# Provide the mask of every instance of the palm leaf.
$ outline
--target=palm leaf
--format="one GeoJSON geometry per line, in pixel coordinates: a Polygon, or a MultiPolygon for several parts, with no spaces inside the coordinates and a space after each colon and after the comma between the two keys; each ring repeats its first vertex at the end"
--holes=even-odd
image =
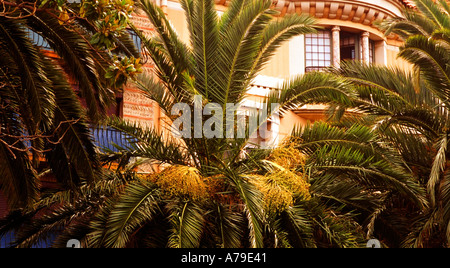
{"type": "Polygon", "coordinates": [[[88,108],[88,113],[91,119],[95,121],[99,119],[99,115],[104,114],[107,108],[112,102],[114,96],[112,92],[105,88],[102,84],[98,66],[100,59],[92,51],[92,49],[84,37],[60,24],[58,19],[44,12],[39,12],[34,16],[29,17],[28,23],[32,30],[40,34],[46,39],[49,44],[65,62],[65,70],[74,78],[80,90],[82,96],[86,101],[88,108]]]}
{"type": "Polygon", "coordinates": [[[158,34],[159,42],[152,42],[133,26],[132,27],[144,43],[144,45],[150,52],[149,56],[150,56],[158,67],[156,72],[161,72],[160,77],[162,81],[168,84],[169,89],[176,88],[182,85],[182,72],[192,69],[192,59],[190,50],[184,43],[180,41],[176,32],[162,10],[154,3],[148,0],[141,0],[139,4],[154,26],[158,34]],[[175,83],[167,83],[172,80],[175,83]]]}
{"type": "Polygon", "coordinates": [[[296,205],[293,207],[291,207],[287,210],[282,212],[281,218],[282,230],[286,230],[288,235],[287,239],[288,239],[290,245],[295,248],[312,248],[316,247],[313,237],[313,224],[308,213],[307,209],[300,205],[296,205]]]}
{"type": "Polygon", "coordinates": [[[238,102],[244,93],[247,79],[252,79],[249,75],[259,51],[263,32],[267,25],[272,19],[273,11],[269,9],[271,1],[253,1],[241,9],[238,15],[236,15],[229,25],[227,30],[222,33],[221,42],[218,47],[219,59],[219,68],[221,68],[215,81],[221,85],[215,90],[221,90],[215,93],[216,101],[221,104],[238,102]]]}
{"type": "Polygon", "coordinates": [[[441,180],[441,175],[445,168],[447,162],[447,158],[448,140],[448,135],[444,134],[439,140],[436,144],[436,148],[437,152],[431,168],[430,179],[429,177],[427,188],[430,195],[431,202],[433,207],[436,202],[436,187],[441,180]]]}
{"type": "Polygon", "coordinates": [[[224,204],[218,203],[214,203],[214,210],[211,210],[212,217],[215,217],[213,229],[217,232],[217,235],[220,239],[220,246],[223,248],[239,248],[241,245],[242,236],[244,235],[242,225],[243,220],[241,214],[234,212],[228,207],[224,204]]]}
{"type": "Polygon", "coordinates": [[[130,240],[130,236],[141,226],[145,223],[152,220],[152,218],[156,211],[159,210],[158,203],[158,189],[148,183],[134,183],[127,186],[109,213],[107,224],[106,222],[105,237],[102,246],[109,247],[125,247],[130,240]]]}
{"type": "Polygon", "coordinates": [[[430,90],[439,97],[442,102],[447,103],[450,96],[450,73],[447,62],[450,60],[448,50],[437,44],[437,41],[420,36],[411,36],[406,42],[399,55],[412,63],[420,67],[420,71],[424,79],[430,86],[429,90],[430,90]]]}
{"type": "MultiPolygon", "coordinates": [[[[218,22],[218,17],[217,12],[215,9],[215,2],[212,0],[205,0],[203,1],[195,1],[193,5],[193,11],[190,15],[192,16],[191,25],[193,31],[190,38],[193,49],[193,56],[196,66],[193,71],[192,75],[196,78],[195,83],[195,87],[205,98],[209,100],[210,88],[214,88],[216,82],[211,80],[212,75],[215,71],[215,66],[217,58],[219,39],[217,24],[218,22]]],[[[217,99],[210,99],[215,101],[217,99]]]]}
{"type": "Polygon", "coordinates": [[[170,215],[170,221],[172,225],[172,233],[169,238],[169,242],[168,246],[171,248],[198,248],[200,244],[203,231],[204,217],[205,211],[197,204],[191,201],[186,201],[176,200],[166,205],[170,215]]]}
{"type": "Polygon", "coordinates": [[[440,8],[439,4],[437,4],[433,1],[429,0],[414,0],[415,4],[417,7],[425,16],[434,21],[434,23],[440,27],[441,28],[450,28],[450,20],[448,14],[445,14],[440,8]]]}
{"type": "Polygon", "coordinates": [[[140,127],[137,123],[133,123],[119,118],[110,118],[107,123],[110,126],[118,130],[127,135],[129,140],[132,144],[132,148],[123,148],[124,151],[130,151],[133,156],[140,157],[144,157],[154,161],[159,164],[164,163],[184,165],[191,162],[188,155],[189,152],[185,152],[183,147],[177,141],[172,138],[164,137],[161,132],[155,129],[140,127]]]}
{"type": "Polygon", "coordinates": [[[36,127],[42,124],[44,129],[48,127],[46,118],[52,118],[54,109],[54,96],[49,89],[50,82],[46,79],[41,60],[43,56],[36,47],[33,46],[22,26],[22,21],[11,20],[4,18],[0,18],[0,39],[8,48],[7,52],[14,61],[17,69],[20,75],[22,86],[17,94],[21,99],[21,104],[30,106],[26,108],[20,108],[24,118],[28,119],[27,126],[29,134],[34,135],[37,131],[36,127]]]}
{"type": "Polygon", "coordinates": [[[330,74],[318,72],[313,73],[309,73],[294,78],[290,81],[284,83],[279,91],[277,90],[273,91],[269,96],[266,103],[276,103],[280,104],[280,110],[283,112],[301,107],[302,105],[314,103],[337,103],[346,106],[351,106],[353,102],[352,98],[354,94],[347,80],[330,74]]]}
{"type": "Polygon", "coordinates": [[[286,16],[281,19],[273,20],[265,27],[259,52],[255,58],[254,63],[250,70],[249,81],[251,81],[254,77],[269,61],[279,47],[285,42],[289,40],[293,37],[301,34],[312,33],[316,31],[315,27],[312,25],[316,22],[312,17],[306,16],[290,15],[292,16],[286,16]]]}
{"type": "Polygon", "coordinates": [[[263,214],[262,195],[255,185],[254,185],[248,180],[244,177],[238,176],[231,171],[228,171],[228,177],[234,189],[239,196],[245,206],[244,208],[244,212],[246,215],[249,224],[248,228],[250,232],[250,243],[251,247],[256,248],[263,248],[263,214]]]}
{"type": "MultiPolygon", "coordinates": [[[[1,138],[0,147],[0,172],[0,188],[7,198],[10,209],[17,209],[29,206],[38,198],[39,192],[39,187],[37,175],[31,164],[27,153],[9,148],[10,147],[3,142],[15,142],[14,140],[1,138]]],[[[24,148],[24,146],[16,143],[15,148],[24,148]]]]}
{"type": "Polygon", "coordinates": [[[66,183],[66,185],[77,185],[81,178],[93,183],[99,172],[99,164],[93,139],[90,129],[86,121],[84,111],[79,102],[78,98],[70,85],[66,81],[62,72],[54,67],[50,62],[46,66],[47,75],[53,82],[52,88],[55,92],[56,102],[55,116],[53,120],[53,129],[48,133],[50,136],[54,132],[53,142],[60,143],[55,145],[48,142],[47,146],[54,149],[46,153],[51,167],[58,180],[66,183]]]}

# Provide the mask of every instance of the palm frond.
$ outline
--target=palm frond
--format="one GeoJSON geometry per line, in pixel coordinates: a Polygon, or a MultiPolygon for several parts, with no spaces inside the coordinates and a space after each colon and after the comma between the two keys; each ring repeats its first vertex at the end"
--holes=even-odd
{"type": "Polygon", "coordinates": [[[238,248],[241,246],[241,242],[244,232],[242,227],[243,223],[243,218],[241,214],[233,211],[229,207],[224,204],[214,202],[214,206],[211,210],[210,216],[215,217],[213,221],[214,223],[213,229],[216,231],[216,234],[219,238],[219,243],[221,248],[238,248]]]}
{"type": "Polygon", "coordinates": [[[248,228],[250,232],[250,243],[251,247],[256,248],[263,248],[263,214],[262,195],[255,185],[245,178],[238,175],[231,171],[228,172],[228,177],[234,189],[239,196],[245,206],[244,209],[248,222],[248,228]]]}
{"type": "Polygon", "coordinates": [[[75,80],[80,90],[81,95],[86,101],[87,106],[90,119],[97,121],[100,115],[105,114],[106,109],[113,101],[114,96],[113,92],[105,87],[101,82],[103,77],[100,74],[101,68],[98,68],[99,63],[104,62],[95,54],[100,52],[93,52],[91,46],[84,37],[60,24],[58,19],[44,12],[39,12],[34,16],[29,17],[27,22],[30,28],[44,37],[52,48],[65,62],[65,71],[69,73],[75,80]]]}
{"type": "Polygon", "coordinates": [[[436,144],[436,148],[437,152],[431,168],[430,179],[429,177],[427,188],[433,207],[436,202],[436,186],[440,183],[442,175],[441,175],[445,168],[447,162],[447,158],[448,140],[448,135],[444,134],[439,140],[436,144]]]}
{"type": "Polygon", "coordinates": [[[413,64],[420,66],[420,71],[424,79],[428,84],[431,91],[439,97],[442,102],[448,103],[450,95],[449,91],[450,85],[450,71],[447,64],[450,60],[448,50],[437,44],[437,41],[416,35],[408,38],[404,47],[401,51],[399,55],[413,64]]]}
{"type": "Polygon", "coordinates": [[[125,247],[130,240],[130,236],[141,226],[145,223],[152,220],[155,211],[160,210],[157,200],[159,199],[158,189],[150,184],[143,182],[139,182],[128,185],[118,199],[109,213],[108,219],[104,231],[105,238],[102,242],[102,246],[107,247],[125,247]]]}
{"type": "MultiPolygon", "coordinates": [[[[7,198],[10,209],[17,209],[27,207],[32,204],[33,201],[37,200],[39,193],[39,185],[37,175],[31,164],[28,154],[25,152],[13,150],[2,142],[11,142],[10,139],[1,138],[0,147],[0,172],[0,188],[7,198]]],[[[15,147],[20,148],[25,146],[17,144],[15,147]]]]}
{"type": "Polygon", "coordinates": [[[199,207],[196,203],[189,201],[174,200],[173,202],[167,204],[166,207],[170,214],[169,218],[172,226],[172,233],[169,238],[169,242],[168,247],[173,248],[198,248],[200,244],[203,233],[203,227],[205,210],[204,212],[200,205],[199,207]]]}
{"type": "Polygon", "coordinates": [[[450,19],[447,13],[447,16],[440,7],[439,2],[437,5],[434,1],[430,0],[414,0],[415,4],[417,7],[425,16],[434,21],[434,23],[440,27],[441,28],[450,28],[450,19]]]}
{"type": "Polygon", "coordinates": [[[193,57],[197,66],[192,73],[195,77],[195,87],[207,100],[217,100],[209,98],[210,92],[210,88],[214,88],[216,82],[211,79],[216,68],[216,64],[219,40],[218,27],[217,29],[218,17],[217,12],[215,9],[215,2],[212,0],[206,0],[204,1],[195,1],[193,5],[193,11],[190,15],[192,16],[191,23],[192,21],[191,28],[192,30],[190,39],[193,50],[193,57]]]}
{"type": "Polygon", "coordinates": [[[170,92],[162,83],[158,81],[153,77],[145,73],[143,73],[138,75],[136,83],[138,86],[144,93],[146,97],[157,102],[159,106],[168,117],[172,116],[171,113],[173,107],[176,103],[180,103],[178,101],[184,97],[179,96],[175,96],[172,94],[176,92],[170,92]]]}
{"type": "Polygon", "coordinates": [[[314,18],[305,15],[301,16],[295,15],[289,15],[291,16],[286,16],[281,19],[273,20],[266,26],[263,34],[259,52],[255,58],[254,63],[250,70],[249,81],[251,81],[254,77],[269,61],[279,47],[285,42],[289,40],[293,37],[301,34],[312,33],[316,32],[316,28],[313,26],[316,22],[314,18]]]}
{"type": "Polygon", "coordinates": [[[54,96],[50,89],[50,81],[46,78],[41,59],[44,57],[38,49],[34,46],[28,38],[27,34],[22,26],[24,21],[11,20],[6,18],[0,18],[0,41],[8,47],[7,53],[10,58],[13,59],[15,66],[20,75],[21,88],[15,88],[20,91],[16,93],[19,97],[22,105],[27,105],[27,108],[21,108],[20,112],[27,120],[26,124],[30,135],[37,135],[37,126],[42,125],[46,130],[48,121],[43,118],[52,118],[54,109],[54,96]]]}
{"type": "Polygon", "coordinates": [[[349,83],[346,80],[331,74],[319,72],[314,72],[293,78],[291,81],[285,82],[282,86],[280,91],[276,90],[269,95],[267,99],[267,103],[279,103],[281,112],[300,107],[305,104],[317,103],[326,103],[330,104],[337,103],[346,106],[351,106],[353,102],[352,97],[355,95],[351,88],[349,83]]]}
{"type": "Polygon", "coordinates": [[[158,164],[164,163],[185,165],[191,162],[188,152],[183,149],[181,142],[169,137],[164,137],[160,131],[150,128],[144,128],[139,126],[138,123],[133,123],[123,119],[117,118],[110,118],[107,123],[110,126],[122,132],[128,136],[131,143],[131,148],[122,148],[123,150],[128,152],[137,157],[143,157],[154,161],[158,164]]]}
{"type": "Polygon", "coordinates": [[[47,75],[52,82],[52,88],[55,93],[56,102],[55,115],[53,119],[53,128],[47,134],[51,135],[55,132],[51,142],[58,144],[47,143],[47,147],[52,149],[45,154],[54,173],[59,181],[63,182],[67,185],[77,185],[82,180],[93,182],[100,173],[99,163],[93,138],[84,111],[79,102],[78,98],[70,85],[66,81],[62,72],[49,63],[46,66],[47,75]]]}
{"type": "MultiPolygon", "coordinates": [[[[273,12],[270,8],[271,1],[253,1],[241,9],[238,15],[232,15],[234,18],[230,23],[228,30],[224,31],[221,36],[221,41],[218,47],[219,58],[218,67],[220,68],[215,79],[220,86],[214,92],[218,102],[222,104],[239,102],[246,90],[245,85],[253,78],[249,76],[260,49],[260,44],[264,31],[269,23],[272,19],[273,12]]],[[[230,12],[236,12],[233,8],[230,12]]]]}
{"type": "Polygon", "coordinates": [[[157,30],[159,39],[156,43],[154,38],[152,41],[147,38],[138,30],[132,25],[133,29],[143,41],[145,47],[149,50],[150,54],[149,55],[158,67],[156,70],[163,82],[165,82],[169,89],[179,88],[183,83],[183,72],[188,71],[192,69],[193,59],[191,52],[187,45],[180,41],[174,29],[162,10],[152,1],[146,0],[140,0],[139,5],[141,7],[157,30]]]}

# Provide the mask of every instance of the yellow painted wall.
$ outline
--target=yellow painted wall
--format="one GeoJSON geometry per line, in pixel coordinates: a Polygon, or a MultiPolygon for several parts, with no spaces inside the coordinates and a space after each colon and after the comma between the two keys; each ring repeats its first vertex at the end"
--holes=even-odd
{"type": "Polygon", "coordinates": [[[189,44],[189,29],[188,31],[186,17],[183,10],[173,9],[168,9],[167,11],[167,15],[174,28],[175,28],[177,33],[182,41],[183,41],[187,44],[189,44]]]}
{"type": "Polygon", "coordinates": [[[279,136],[279,141],[282,141],[287,138],[291,134],[294,129],[294,127],[297,127],[302,126],[307,124],[307,120],[298,116],[294,113],[290,111],[283,115],[283,116],[280,121],[279,136]]]}
{"type": "Polygon", "coordinates": [[[388,46],[387,50],[386,48],[387,54],[387,66],[395,66],[400,68],[406,71],[411,71],[412,69],[412,65],[403,59],[399,57],[398,56],[399,48],[397,47],[388,46]]]}
{"type": "Polygon", "coordinates": [[[289,48],[289,43],[284,43],[283,46],[278,49],[276,53],[271,60],[267,64],[260,74],[262,75],[275,77],[280,78],[288,78],[290,74],[289,57],[290,53],[289,48]]]}

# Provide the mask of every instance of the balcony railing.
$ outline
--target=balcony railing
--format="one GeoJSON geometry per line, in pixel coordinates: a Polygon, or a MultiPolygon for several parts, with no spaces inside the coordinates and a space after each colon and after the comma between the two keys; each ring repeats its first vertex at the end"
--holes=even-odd
{"type": "Polygon", "coordinates": [[[308,73],[308,72],[321,71],[329,67],[330,66],[308,66],[305,68],[305,72],[308,73]]]}
{"type": "Polygon", "coordinates": [[[120,131],[110,127],[90,127],[95,140],[95,144],[103,151],[110,151],[117,152],[120,150],[116,147],[124,148],[128,148],[133,146],[131,145],[136,142],[136,140],[124,133],[120,131]]]}

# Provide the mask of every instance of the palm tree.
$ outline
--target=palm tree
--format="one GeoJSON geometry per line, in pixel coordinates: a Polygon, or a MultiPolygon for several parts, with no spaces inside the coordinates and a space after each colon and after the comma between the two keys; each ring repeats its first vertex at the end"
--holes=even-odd
{"type": "MultiPolygon", "coordinates": [[[[321,123],[308,127],[296,134],[304,141],[297,146],[309,156],[310,166],[320,174],[314,178],[325,176],[324,182],[328,185],[341,175],[347,181],[357,180],[357,184],[364,185],[364,190],[380,196],[378,209],[371,211],[366,219],[368,234],[377,234],[387,244],[393,246],[420,247],[448,247],[450,240],[450,193],[447,164],[449,117],[448,107],[450,83],[450,71],[449,6],[447,1],[416,0],[417,11],[405,10],[405,18],[398,18],[382,23],[381,27],[386,30],[386,34],[395,33],[405,39],[399,55],[415,66],[413,72],[406,72],[400,69],[368,65],[356,62],[344,62],[339,69],[334,68],[329,70],[333,80],[344,79],[342,84],[334,86],[320,98],[312,97],[310,101],[330,104],[329,112],[333,119],[341,119],[337,126],[332,126],[321,123]],[[343,113],[350,108],[352,112],[343,113]]],[[[293,80],[292,85],[303,84],[293,80]]]]}
{"type": "Polygon", "coordinates": [[[30,205],[39,197],[39,178],[46,175],[47,170],[39,166],[42,160],[48,163],[49,169],[64,187],[73,187],[83,181],[93,181],[100,171],[100,164],[89,128],[89,123],[98,121],[115,99],[113,89],[104,79],[113,61],[113,54],[122,53],[129,56],[139,56],[129,37],[118,32],[113,35],[117,49],[108,51],[92,44],[91,39],[95,34],[94,20],[79,16],[80,5],[53,1],[13,1],[2,3],[0,19],[0,98],[0,189],[6,195],[11,209],[19,209],[30,205]],[[88,106],[85,110],[79,97],[88,106]]]}
{"type": "MultiPolygon", "coordinates": [[[[270,174],[275,171],[261,169],[261,161],[268,152],[257,151],[249,153],[245,150],[250,138],[217,138],[209,139],[195,135],[175,140],[166,137],[154,130],[143,130],[123,121],[112,121],[111,125],[138,140],[136,147],[126,151],[129,157],[140,157],[165,168],[148,179],[151,183],[130,184],[116,203],[111,204],[109,213],[96,220],[101,228],[96,229],[99,236],[92,240],[100,246],[125,246],[129,241],[124,230],[134,230],[128,225],[140,226],[133,221],[146,222],[169,238],[155,240],[164,242],[158,246],[181,247],[236,247],[240,246],[263,247],[267,241],[266,228],[279,240],[282,236],[286,245],[294,243],[278,233],[273,222],[266,227],[267,222],[261,187],[256,182],[257,177],[270,174]],[[161,212],[171,229],[152,224],[153,218],[161,219],[161,212]],[[171,197],[165,203],[155,199],[162,195],[171,197]],[[140,210],[145,207],[145,214],[140,210]]],[[[171,120],[177,119],[170,113],[176,103],[185,103],[195,111],[195,96],[202,96],[201,108],[210,103],[217,103],[224,111],[227,103],[238,104],[244,99],[252,81],[282,43],[296,35],[314,31],[312,18],[304,16],[289,16],[284,18],[274,19],[270,1],[233,1],[227,11],[219,19],[213,0],[197,1],[180,1],[187,17],[187,23],[190,34],[190,45],[181,42],[162,11],[150,1],[140,1],[141,7],[155,27],[158,36],[150,39],[140,36],[156,67],[155,71],[158,80],[143,75],[138,84],[150,99],[156,101],[171,120]]],[[[296,216],[288,209],[288,222],[295,226],[296,216]]],[[[288,199],[292,199],[292,192],[282,186],[288,199]]],[[[298,178],[294,172],[291,177],[298,178]]]]}

